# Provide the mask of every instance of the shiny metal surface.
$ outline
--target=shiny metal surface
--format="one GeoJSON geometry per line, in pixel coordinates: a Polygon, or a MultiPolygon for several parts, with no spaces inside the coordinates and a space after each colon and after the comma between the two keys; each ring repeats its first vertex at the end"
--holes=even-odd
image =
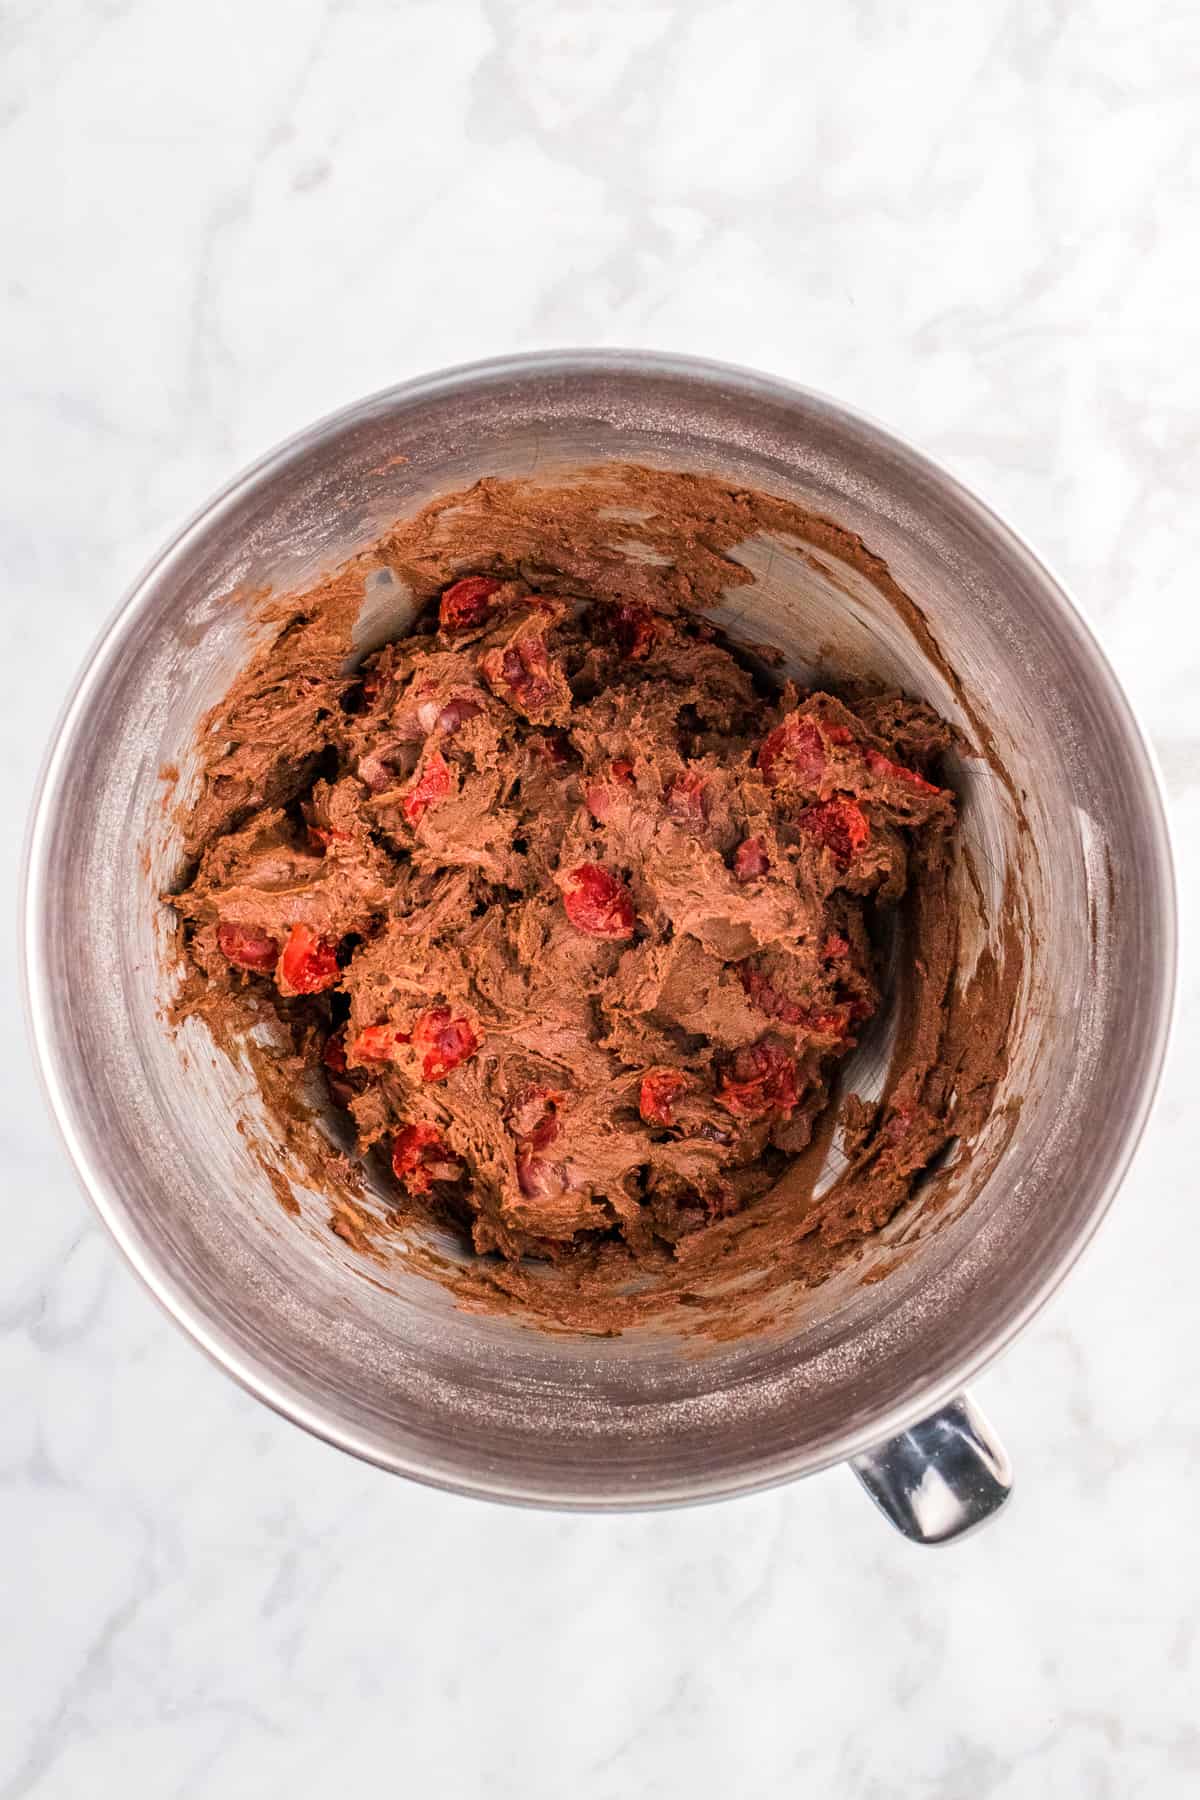
{"type": "Polygon", "coordinates": [[[948,1543],[974,1530],[996,1514],[1011,1494],[1012,1478],[1010,1462],[985,1416],[969,1396],[961,1395],[938,1412],[853,1459],[853,1472],[890,1522],[912,1541],[932,1546],[948,1543]]]}
{"type": "MultiPolygon", "coordinates": [[[[1023,543],[950,477],[887,433],[823,398],[738,369],[644,354],[565,353],[495,362],[431,377],[371,398],[306,431],[238,479],[182,532],[139,581],[98,644],[62,719],[31,828],[25,910],[27,992],[33,1034],[52,1105],[83,1182],[125,1253],[158,1298],[212,1356],[267,1403],[339,1446],[417,1479],[508,1501],[612,1508],[711,1499],[802,1475],[892,1439],[951,1400],[1033,1315],[1075,1260],[1108,1206],[1147,1116],[1165,1047],[1174,978],[1174,906],[1168,841],[1154,770],[1119,686],[1063,591],[1023,543]],[[916,1209],[887,1232],[872,1258],[900,1259],[885,1281],[863,1285],[860,1268],[824,1287],[763,1338],[698,1350],[643,1330],[614,1341],[570,1340],[455,1311],[442,1288],[400,1267],[382,1275],[326,1230],[320,1196],[305,1197],[301,1220],[285,1218],[235,1123],[255,1107],[250,1078],[215,1055],[195,1025],[173,1040],[159,1022],[163,986],[156,947],[169,925],[154,897],[176,872],[157,770],[174,760],[186,776],[195,723],[246,654],[245,588],[293,586],[369,542],[394,516],[483,473],[541,474],[614,457],[702,470],[789,496],[858,532],[920,604],[1026,797],[1033,851],[1018,870],[1031,930],[1028,974],[1014,1012],[1012,1064],[996,1103],[1020,1106],[1019,1124],[994,1166],[965,1164],[955,1204],[931,1222],[916,1209]]],[[[944,679],[870,586],[802,555],[746,549],[758,585],[735,594],[731,622],[782,645],[802,677],[821,643],[844,665],[900,682],[957,716],[944,679]]],[[[968,764],[961,771],[964,829],[997,906],[1001,876],[1018,865],[1013,813],[999,784],[968,764]]],[[[400,620],[397,598],[382,594],[363,638],[400,620]]]]}

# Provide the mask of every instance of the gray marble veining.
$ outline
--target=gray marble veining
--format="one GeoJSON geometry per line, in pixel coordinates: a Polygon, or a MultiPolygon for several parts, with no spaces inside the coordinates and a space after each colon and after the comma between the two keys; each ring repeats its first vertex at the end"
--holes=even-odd
{"type": "Polygon", "coordinates": [[[79,1197],[38,1096],[19,1019],[12,940],[4,958],[0,1157],[10,1225],[0,1276],[4,1675],[0,1688],[0,1796],[291,1796],[366,1785],[522,1800],[805,1792],[850,1800],[1188,1796],[1199,1783],[1200,1564],[1191,1517],[1200,1438],[1194,1289],[1200,1222],[1193,1200],[1200,811],[1200,638],[1193,592],[1200,547],[1200,265],[1195,120],[1200,24],[1184,0],[926,7],[558,3],[215,3],[187,25],[176,8],[66,0],[54,9],[10,8],[0,62],[5,432],[0,527],[10,635],[0,748],[13,799],[0,880],[14,888],[22,815],[57,704],[99,623],[164,535],[237,467],[294,428],[350,397],[424,369],[510,349],[585,343],[682,349],[761,366],[831,392],[892,424],[973,485],[1035,543],[1082,601],[1159,746],[1173,809],[1183,907],[1183,988],[1175,1044],[1154,1122],[1110,1221],[1060,1298],[979,1388],[1021,1471],[1017,1496],[991,1531],[935,1558],[892,1540],[843,1474],[694,1513],[604,1519],[518,1514],[397,1484],[302,1437],[230,1386],[168,1325],[127,1272],[79,1197]]]}

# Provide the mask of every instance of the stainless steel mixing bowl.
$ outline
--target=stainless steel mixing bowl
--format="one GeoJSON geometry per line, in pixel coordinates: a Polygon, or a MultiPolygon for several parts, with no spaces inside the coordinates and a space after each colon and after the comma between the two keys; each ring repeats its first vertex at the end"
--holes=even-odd
{"type": "MultiPolygon", "coordinates": [[[[250,1391],[328,1441],[414,1478],[497,1499],[597,1508],[661,1505],[736,1494],[851,1459],[880,1504],[915,1538],[944,1540],[984,1516],[1008,1491],[1007,1465],[961,1389],[1034,1316],[1079,1254],[1111,1201],[1148,1114],[1164,1051],[1173,988],[1175,927],[1169,843],[1152,763],[1119,685],[1062,589],[1021,540],[948,475],[886,432],[821,397],[739,369],[653,354],[563,353],[494,361],[408,383],[350,407],[273,452],[204,509],[147,570],[101,638],[69,702],[50,754],[32,826],[25,907],[27,985],[33,1034],[53,1109],[86,1189],[131,1262],[172,1315],[250,1391]],[[560,1337],[456,1310],[442,1286],[401,1268],[382,1274],[328,1232],[320,1196],[306,1196],[302,1219],[286,1217],[236,1123],[257,1105],[249,1075],[212,1050],[194,1023],[175,1039],[162,1026],[161,942],[170,918],[154,899],[176,870],[158,770],[175,761],[187,779],[195,723],[243,661],[252,632],[246,592],[296,586],[370,542],[393,518],[484,473],[540,475],[613,458],[701,470],[788,497],[858,533],[920,606],[1025,798],[1032,844],[1019,873],[1029,929],[1025,978],[1013,1014],[1011,1067],[996,1104],[1020,1100],[1019,1123],[992,1168],[966,1166],[959,1200],[931,1223],[918,1203],[872,1253],[896,1262],[886,1281],[863,1284],[861,1266],[809,1296],[789,1323],[757,1339],[703,1349],[642,1329],[613,1340],[560,1337]]],[[[899,682],[962,721],[955,693],[870,582],[825,557],[747,547],[758,582],[733,598],[747,635],[782,645],[795,672],[811,672],[816,645],[848,666],[899,682]]],[[[963,830],[998,908],[1000,876],[1018,860],[1013,807],[1001,783],[963,765],[963,830]]],[[[403,619],[402,594],[369,595],[363,642],[403,619]]]]}

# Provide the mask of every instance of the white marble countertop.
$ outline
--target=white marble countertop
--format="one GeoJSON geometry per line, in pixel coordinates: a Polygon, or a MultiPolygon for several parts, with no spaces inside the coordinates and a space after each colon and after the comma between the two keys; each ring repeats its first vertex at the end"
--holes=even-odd
{"type": "Polygon", "coordinates": [[[218,1374],[152,1305],[85,1206],[45,1112],[20,1027],[12,949],[4,960],[0,1157],[9,1220],[0,1276],[3,1678],[0,1682],[0,1795],[271,1798],[371,1791],[540,1800],[801,1793],[859,1800],[1192,1795],[1200,1788],[1197,1313],[1200,1212],[1194,1189],[1200,696],[1200,272],[1196,114],[1200,26],[1188,0],[925,6],[530,0],[294,0],[185,10],[140,0],[63,0],[10,11],[0,77],[5,433],[0,529],[10,619],[0,731],[15,823],[0,849],[5,884],[16,885],[20,817],[64,687],[121,590],[172,527],[250,457],[329,408],[414,372],[503,350],[586,343],[685,349],[756,365],[829,391],[891,423],[973,484],[1036,543],[1080,598],[1147,721],[1166,771],[1178,837],[1186,941],[1181,1016],[1159,1108],[1115,1213],[1066,1289],[977,1390],[1014,1454],[1019,1493],[999,1523],[958,1549],[922,1553],[893,1536],[843,1471],[741,1502],[683,1513],[602,1519],[521,1513],[425,1492],[351,1462],[277,1419],[218,1374]]]}

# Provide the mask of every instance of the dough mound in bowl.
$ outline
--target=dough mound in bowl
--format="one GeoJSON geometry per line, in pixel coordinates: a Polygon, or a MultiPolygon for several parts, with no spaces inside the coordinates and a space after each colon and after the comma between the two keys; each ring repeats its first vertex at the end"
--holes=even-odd
{"type": "Polygon", "coordinates": [[[287,1138],[300,1084],[318,1072],[358,1154],[372,1156],[384,1214],[337,1202],[333,1228],[372,1251],[390,1231],[439,1223],[470,1249],[454,1280],[494,1304],[519,1299],[561,1322],[605,1330],[693,1297],[706,1274],[817,1282],[894,1215],[991,1093],[1004,1048],[978,1021],[995,1009],[996,968],[978,970],[975,999],[950,1006],[955,923],[947,898],[957,807],[939,769],[953,734],[926,704],[852,680],[803,691],[773,675],[774,652],[724,636],[709,616],[721,592],[746,573],[723,552],[755,525],[780,528],[785,505],[690,477],[625,467],[556,490],[491,480],[429,506],[323,585],[268,605],[269,637],[203,726],[200,785],[183,818],[188,875],[173,894],[187,971],[175,1013],[202,1013],[220,1040],[253,1050],[265,1093],[287,1138]],[[838,1071],[880,1010],[883,950],[902,943],[910,1000],[884,1094],[869,1103],[842,1090],[838,1071]],[[352,638],[368,584],[382,571],[414,599],[407,628],[360,655],[352,638]],[[823,1176],[836,1127],[840,1172],[823,1176]]]}

